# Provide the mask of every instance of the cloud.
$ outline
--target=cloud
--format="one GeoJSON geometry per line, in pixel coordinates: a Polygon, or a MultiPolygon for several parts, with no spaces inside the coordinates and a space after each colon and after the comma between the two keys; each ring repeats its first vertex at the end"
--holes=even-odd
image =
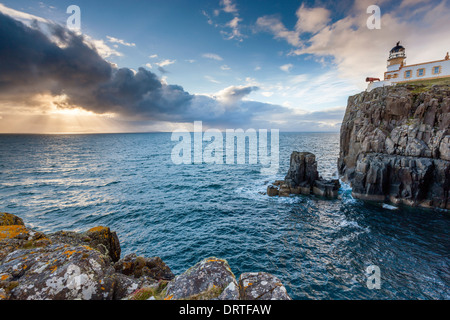
{"type": "Polygon", "coordinates": [[[330,11],[323,8],[307,8],[302,4],[296,12],[297,22],[293,30],[287,29],[278,16],[265,16],[258,18],[257,25],[261,30],[271,33],[275,39],[283,40],[294,47],[289,55],[299,55],[310,56],[318,62],[337,69],[337,76],[358,85],[359,89],[363,89],[367,86],[363,80],[368,76],[374,76],[381,77],[386,70],[386,62],[389,50],[400,40],[407,50],[409,64],[442,59],[448,50],[448,43],[441,40],[449,38],[450,22],[450,10],[448,1],[428,1],[406,0],[392,4],[392,9],[382,11],[381,30],[372,30],[367,28],[367,20],[370,16],[366,11],[368,6],[374,4],[380,5],[386,1],[356,1],[346,16],[334,21],[330,20],[330,11]]]}
{"type": "Polygon", "coordinates": [[[206,53],[201,56],[208,59],[210,59],[219,61],[223,61],[223,58],[220,56],[216,54],[212,53],[206,53]]]}
{"type": "Polygon", "coordinates": [[[122,45],[125,46],[131,47],[135,47],[137,45],[134,43],[129,43],[121,39],[116,38],[109,36],[107,36],[109,42],[113,43],[117,43],[122,45]]]}
{"type": "Polygon", "coordinates": [[[40,17],[23,12],[12,9],[5,6],[1,3],[0,4],[0,12],[4,14],[12,17],[20,21],[25,22],[36,21],[44,23],[49,23],[50,21],[40,17]]]}
{"type": "Polygon", "coordinates": [[[220,3],[224,12],[231,13],[237,13],[238,11],[236,5],[233,1],[234,0],[221,0],[220,3]]]}
{"type": "Polygon", "coordinates": [[[317,33],[327,25],[330,20],[330,16],[331,12],[324,8],[319,7],[313,8],[306,8],[303,3],[297,10],[296,15],[298,19],[295,27],[297,32],[301,33],[306,32],[313,33],[317,33]]]}
{"type": "Polygon", "coordinates": [[[91,46],[93,46],[100,56],[106,59],[107,58],[114,56],[118,57],[122,57],[124,55],[123,54],[116,50],[110,47],[102,40],[93,39],[85,34],[84,38],[86,45],[91,46]]]}
{"type": "Polygon", "coordinates": [[[290,44],[295,47],[300,46],[301,42],[298,31],[291,31],[287,29],[277,16],[264,16],[258,18],[256,22],[257,27],[262,30],[266,31],[273,34],[275,38],[287,41],[290,44]]]}
{"type": "Polygon", "coordinates": [[[206,74],[205,79],[206,79],[211,82],[213,83],[220,84],[220,81],[218,81],[212,77],[207,75],[206,74]]]}
{"type": "Polygon", "coordinates": [[[259,88],[255,86],[231,86],[222,90],[215,95],[218,100],[226,104],[235,104],[236,102],[241,100],[248,95],[253,92],[259,90],[259,88]]]}
{"type": "Polygon", "coordinates": [[[293,68],[293,64],[287,64],[280,66],[280,69],[285,72],[289,73],[292,68],[293,68]]]}
{"type": "Polygon", "coordinates": [[[225,26],[231,29],[230,33],[222,29],[221,34],[226,38],[224,39],[228,40],[236,39],[242,42],[244,37],[240,31],[240,28],[239,23],[243,20],[237,16],[235,16],[232,20],[228,22],[225,26]]]}
{"type": "Polygon", "coordinates": [[[382,77],[389,50],[400,40],[406,48],[409,59],[408,64],[417,63],[442,59],[448,49],[448,43],[441,40],[449,37],[450,23],[450,9],[446,1],[437,4],[433,3],[422,3],[418,6],[397,8],[381,16],[381,30],[369,30],[366,26],[366,20],[368,16],[363,10],[356,11],[354,15],[337,21],[319,32],[310,40],[310,44],[302,49],[295,50],[293,54],[312,54],[317,57],[331,56],[342,76],[351,79],[361,80],[367,76],[375,76],[382,77]],[[355,61],[358,61],[358,68],[355,68],[355,61]]]}
{"type": "Polygon", "coordinates": [[[221,70],[227,71],[232,69],[230,67],[226,65],[223,65],[219,68],[221,68],[221,70]]]}
{"type": "Polygon", "coordinates": [[[222,22],[220,23],[215,22],[211,16],[203,9],[202,13],[207,19],[208,24],[220,29],[220,33],[225,40],[236,40],[242,42],[245,37],[241,32],[241,27],[240,23],[244,20],[239,16],[239,13],[235,3],[231,0],[221,0],[220,2],[221,8],[213,11],[214,17],[218,17],[221,11],[222,11],[233,16],[232,19],[225,23],[222,22]]]}
{"type": "MultiPolygon", "coordinates": [[[[104,59],[84,35],[74,33],[56,24],[49,24],[45,33],[38,26],[28,26],[8,16],[0,14],[0,115],[0,130],[19,130],[12,127],[20,124],[20,119],[28,119],[29,123],[33,123],[33,132],[37,132],[39,126],[49,120],[49,110],[56,111],[61,120],[65,114],[83,114],[83,122],[91,115],[102,116],[106,119],[114,119],[103,123],[114,123],[115,128],[127,128],[132,131],[136,128],[166,126],[171,123],[175,125],[200,120],[204,121],[205,127],[226,128],[287,128],[294,110],[277,105],[247,100],[249,95],[258,90],[258,86],[230,86],[213,95],[199,95],[191,94],[178,85],[171,85],[150,71],[144,68],[133,70],[129,68],[120,68],[104,59]]],[[[104,127],[91,122],[94,131],[104,127]]],[[[63,130],[61,126],[55,124],[54,131],[63,130]]],[[[314,120],[310,119],[307,126],[313,126],[314,120]]]]}
{"type": "Polygon", "coordinates": [[[160,67],[163,67],[168,66],[175,63],[177,61],[175,60],[165,59],[167,60],[164,60],[158,63],[154,63],[160,67]]]}
{"type": "Polygon", "coordinates": [[[161,74],[165,74],[170,73],[169,71],[164,68],[160,66],[159,65],[158,70],[161,74]]]}
{"type": "Polygon", "coordinates": [[[286,41],[293,46],[298,47],[303,45],[301,38],[302,33],[317,33],[327,25],[330,20],[331,12],[325,8],[318,7],[314,8],[308,8],[303,4],[297,9],[296,13],[297,21],[295,26],[295,30],[288,30],[279,17],[275,15],[259,17],[256,22],[256,26],[263,30],[273,34],[276,39],[281,39],[286,41]]]}
{"type": "Polygon", "coordinates": [[[150,69],[154,68],[153,67],[150,63],[146,63],[148,64],[144,65],[150,69]]]}
{"type": "Polygon", "coordinates": [[[158,55],[156,54],[151,55],[149,57],[150,59],[154,59],[158,58],[158,55]]]}

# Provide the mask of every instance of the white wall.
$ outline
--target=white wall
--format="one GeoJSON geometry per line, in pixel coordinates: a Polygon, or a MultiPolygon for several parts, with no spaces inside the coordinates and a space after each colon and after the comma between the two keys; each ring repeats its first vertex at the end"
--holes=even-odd
{"type": "Polygon", "coordinates": [[[366,91],[369,92],[374,89],[380,87],[388,86],[392,84],[391,83],[390,81],[376,81],[378,82],[369,83],[367,88],[366,91]]]}
{"type": "Polygon", "coordinates": [[[444,60],[430,63],[419,64],[421,65],[404,66],[403,68],[398,71],[394,72],[387,72],[385,76],[392,75],[398,72],[398,78],[392,78],[388,80],[394,83],[405,81],[423,80],[431,78],[439,77],[450,76],[450,60],[444,60]],[[434,66],[441,66],[441,73],[437,74],[432,73],[434,66]],[[425,76],[417,76],[417,70],[423,68],[425,69],[425,76]],[[411,70],[411,78],[404,78],[405,74],[407,70],[411,70]]]}

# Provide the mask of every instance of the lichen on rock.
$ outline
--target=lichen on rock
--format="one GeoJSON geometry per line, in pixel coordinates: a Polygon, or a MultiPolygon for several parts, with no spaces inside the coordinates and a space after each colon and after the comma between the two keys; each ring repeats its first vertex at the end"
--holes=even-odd
{"type": "Polygon", "coordinates": [[[189,269],[184,273],[176,277],[173,281],[169,283],[165,291],[165,299],[170,300],[206,300],[217,299],[228,286],[233,283],[237,291],[237,281],[226,260],[211,257],[201,261],[189,269]]]}
{"type": "Polygon", "coordinates": [[[120,245],[116,234],[106,227],[97,227],[82,233],[62,231],[47,235],[33,230],[23,225],[20,218],[8,214],[5,225],[0,226],[0,300],[116,300],[120,299],[133,300],[237,300],[241,298],[237,281],[226,260],[213,257],[203,260],[175,278],[169,267],[159,257],[145,258],[131,253],[120,260],[120,245]]]}
{"type": "Polygon", "coordinates": [[[288,294],[286,289],[278,278],[270,274],[262,272],[257,273],[245,273],[240,276],[239,283],[239,289],[240,295],[242,300],[291,300],[288,294]]]}

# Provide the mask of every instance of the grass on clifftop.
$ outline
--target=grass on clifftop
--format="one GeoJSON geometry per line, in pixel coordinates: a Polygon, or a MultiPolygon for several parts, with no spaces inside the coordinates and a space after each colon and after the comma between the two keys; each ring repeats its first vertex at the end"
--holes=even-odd
{"type": "Polygon", "coordinates": [[[450,77],[446,78],[437,79],[423,80],[418,80],[405,83],[398,84],[396,85],[403,86],[416,86],[416,88],[412,89],[412,93],[418,94],[425,91],[429,90],[433,85],[450,85],[450,77]]]}

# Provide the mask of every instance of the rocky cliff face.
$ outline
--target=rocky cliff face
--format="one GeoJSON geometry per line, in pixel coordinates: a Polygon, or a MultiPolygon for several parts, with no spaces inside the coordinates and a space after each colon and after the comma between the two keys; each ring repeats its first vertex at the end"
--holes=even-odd
{"type": "Polygon", "coordinates": [[[378,88],[370,92],[363,92],[349,98],[347,108],[341,129],[340,146],[340,157],[338,161],[338,167],[341,177],[351,185],[354,197],[367,200],[382,201],[389,201],[396,204],[450,209],[449,193],[450,185],[450,85],[435,85],[427,87],[423,85],[398,85],[390,87],[378,88]]]}

